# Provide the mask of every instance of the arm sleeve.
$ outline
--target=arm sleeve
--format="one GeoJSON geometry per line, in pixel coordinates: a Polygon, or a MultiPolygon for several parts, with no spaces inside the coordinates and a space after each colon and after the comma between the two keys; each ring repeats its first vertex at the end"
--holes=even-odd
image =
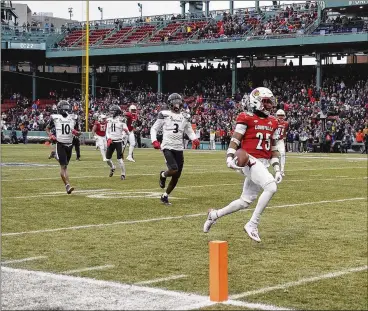
{"type": "Polygon", "coordinates": [[[55,121],[51,118],[48,123],[46,127],[50,129],[54,127],[55,126],[54,122],[55,121]]]}
{"type": "Polygon", "coordinates": [[[151,128],[150,133],[151,137],[151,141],[153,142],[157,140],[157,132],[161,130],[163,126],[164,122],[164,117],[162,113],[161,112],[158,114],[158,118],[151,128]]]}
{"type": "Polygon", "coordinates": [[[106,138],[107,140],[110,139],[110,130],[111,126],[110,126],[109,122],[107,122],[106,127],[106,138]]]}
{"type": "Polygon", "coordinates": [[[188,122],[187,121],[185,129],[185,133],[188,135],[189,139],[193,141],[193,140],[197,139],[196,135],[193,129],[192,128],[191,124],[188,122]]]}

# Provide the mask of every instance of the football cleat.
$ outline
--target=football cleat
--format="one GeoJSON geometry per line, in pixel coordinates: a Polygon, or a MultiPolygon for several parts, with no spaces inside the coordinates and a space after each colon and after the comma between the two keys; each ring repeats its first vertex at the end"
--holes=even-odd
{"type": "Polygon", "coordinates": [[[48,159],[50,159],[55,158],[56,152],[54,151],[52,151],[49,156],[48,159]]]}
{"type": "Polygon", "coordinates": [[[168,199],[168,196],[166,196],[162,195],[161,198],[161,202],[166,205],[171,205],[171,204],[168,199]]]}
{"type": "Polygon", "coordinates": [[[285,175],[285,174],[282,170],[281,175],[283,178],[285,175]]]}
{"type": "Polygon", "coordinates": [[[203,228],[203,232],[206,233],[208,233],[212,225],[213,225],[217,222],[216,221],[214,218],[214,213],[216,213],[216,210],[212,209],[209,209],[208,212],[207,219],[204,224],[203,228]]]}
{"type": "Polygon", "coordinates": [[[121,175],[121,180],[125,180],[126,179],[125,175],[121,175]]]}
{"type": "Polygon", "coordinates": [[[257,242],[261,242],[261,239],[260,239],[257,226],[252,224],[249,221],[244,227],[245,232],[248,234],[251,239],[257,242]]]}
{"type": "Polygon", "coordinates": [[[112,177],[114,173],[115,169],[116,168],[112,168],[110,171],[109,177],[112,177]]]}
{"type": "Polygon", "coordinates": [[[128,156],[126,159],[131,162],[137,162],[132,158],[134,157],[128,156]]]}
{"type": "Polygon", "coordinates": [[[67,194],[71,194],[74,190],[73,186],[72,188],[69,184],[65,186],[67,187],[66,188],[67,194]]]}
{"type": "Polygon", "coordinates": [[[76,161],[81,161],[79,157],[78,158],[77,156],[76,161]]]}
{"type": "Polygon", "coordinates": [[[164,177],[162,177],[162,173],[164,173],[164,171],[161,171],[160,173],[159,184],[160,188],[163,188],[161,189],[165,188],[165,186],[166,178],[164,177]]]}

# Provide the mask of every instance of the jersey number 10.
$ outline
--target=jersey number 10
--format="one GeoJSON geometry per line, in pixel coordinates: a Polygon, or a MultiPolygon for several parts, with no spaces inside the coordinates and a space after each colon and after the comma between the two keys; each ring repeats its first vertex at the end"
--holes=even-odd
{"type": "Polygon", "coordinates": [[[71,129],[69,124],[62,124],[62,134],[65,135],[63,134],[69,135],[70,133],[70,131],[71,129]]]}

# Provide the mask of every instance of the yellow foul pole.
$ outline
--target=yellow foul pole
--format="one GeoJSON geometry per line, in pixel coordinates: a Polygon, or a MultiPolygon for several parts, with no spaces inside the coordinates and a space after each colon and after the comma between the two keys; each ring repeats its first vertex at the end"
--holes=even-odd
{"type": "Polygon", "coordinates": [[[86,26],[85,55],[85,110],[86,114],[85,118],[86,130],[87,133],[89,130],[88,124],[89,110],[89,0],[86,0],[86,26]]]}

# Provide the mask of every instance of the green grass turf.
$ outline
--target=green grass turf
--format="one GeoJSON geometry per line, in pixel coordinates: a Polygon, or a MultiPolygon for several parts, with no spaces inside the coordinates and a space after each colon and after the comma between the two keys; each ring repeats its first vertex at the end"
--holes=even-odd
{"type": "MultiPolygon", "coordinates": [[[[364,198],[360,200],[303,205],[266,209],[262,217],[260,228],[261,244],[253,243],[243,231],[243,225],[250,218],[252,210],[236,213],[220,219],[207,235],[201,232],[206,216],[189,217],[180,219],[41,233],[2,237],[2,259],[7,260],[38,256],[49,256],[44,260],[26,262],[11,265],[15,267],[54,272],[111,264],[116,266],[112,269],[83,272],[80,276],[131,283],[182,274],[188,277],[149,285],[156,287],[208,295],[208,242],[212,240],[225,240],[229,242],[229,286],[231,295],[367,264],[367,200],[367,162],[363,155],[287,154],[286,176],[269,206],[277,206],[314,202],[342,200],[352,198],[364,198]]],[[[101,154],[92,147],[82,147],[82,162],[76,162],[74,155],[69,167],[71,183],[78,190],[109,189],[110,198],[89,197],[98,192],[66,194],[57,167],[2,167],[2,233],[18,232],[117,222],[206,213],[209,208],[221,208],[240,196],[244,177],[226,168],[223,152],[185,152],[185,167],[177,188],[173,193],[172,206],[163,206],[157,198],[138,197],[145,193],[160,193],[157,174],[165,167],[162,154],[158,151],[145,149],[135,151],[136,163],[126,162],[127,180],[120,182],[118,168],[114,177],[108,178],[109,167],[101,161],[101,154]]],[[[288,289],[287,295],[283,290],[243,298],[244,301],[262,303],[292,308],[341,310],[346,309],[367,309],[367,291],[366,272],[357,272],[339,278],[319,281],[288,289]]],[[[49,147],[41,145],[5,145],[2,149],[2,162],[57,165],[56,160],[48,160],[49,147]]],[[[229,306],[217,305],[206,308],[228,310],[229,306]]]]}

